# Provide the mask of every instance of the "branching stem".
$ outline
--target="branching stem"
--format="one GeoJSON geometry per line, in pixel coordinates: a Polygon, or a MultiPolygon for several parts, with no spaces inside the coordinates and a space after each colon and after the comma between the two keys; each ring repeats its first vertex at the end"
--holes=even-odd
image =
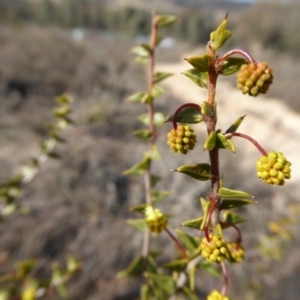
{"type": "Polygon", "coordinates": [[[187,254],[183,246],[177,238],[166,228],[165,229],[165,230],[168,234],[170,237],[174,242],[178,248],[181,252],[184,258],[188,258],[187,254]]]}
{"type": "Polygon", "coordinates": [[[193,107],[199,109],[200,111],[201,107],[201,106],[197,104],[193,103],[188,103],[184,104],[177,108],[177,109],[174,114],[173,123],[173,127],[176,131],[177,129],[177,119],[178,115],[182,109],[183,110],[185,108],[189,107],[193,107]]]}
{"type": "Polygon", "coordinates": [[[258,142],[249,136],[245,134],[241,133],[239,133],[233,132],[235,133],[231,133],[225,134],[226,137],[230,137],[235,136],[240,137],[246,139],[252,143],[261,153],[262,155],[267,156],[269,155],[267,153],[258,142]]]}

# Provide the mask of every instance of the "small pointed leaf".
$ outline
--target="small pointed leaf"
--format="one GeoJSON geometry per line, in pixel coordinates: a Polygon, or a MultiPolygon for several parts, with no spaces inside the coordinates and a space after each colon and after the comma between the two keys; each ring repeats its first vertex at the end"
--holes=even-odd
{"type": "MultiPolygon", "coordinates": [[[[178,113],[176,121],[179,123],[193,124],[202,122],[203,121],[203,117],[200,111],[200,105],[199,108],[193,107],[188,107],[184,108],[178,113]]],[[[167,118],[165,122],[173,122],[174,116],[174,114],[167,118]]]]}
{"type": "Polygon", "coordinates": [[[225,134],[230,133],[236,132],[236,131],[239,127],[246,115],[242,116],[235,121],[225,132],[225,134]]]}
{"type": "Polygon", "coordinates": [[[210,56],[207,54],[203,54],[203,55],[195,57],[185,58],[185,60],[191,64],[197,71],[202,72],[206,72],[209,70],[210,60],[210,56]]]}
{"type": "Polygon", "coordinates": [[[188,260],[186,259],[182,259],[178,260],[172,261],[163,265],[163,267],[168,269],[172,271],[174,271],[181,272],[185,270],[188,263],[188,260]]]}
{"type": "Polygon", "coordinates": [[[210,44],[211,48],[215,51],[222,47],[227,40],[231,37],[231,32],[228,30],[226,30],[227,22],[227,15],[226,17],[221,23],[217,29],[211,33],[210,38],[210,44]]]}
{"type": "Polygon", "coordinates": [[[157,145],[152,145],[151,148],[152,149],[148,151],[148,156],[152,158],[154,160],[161,160],[161,156],[158,149],[157,145]]]}
{"type": "MultiPolygon", "coordinates": [[[[162,126],[164,124],[166,117],[161,113],[158,112],[154,114],[154,122],[157,127],[162,126]]],[[[150,120],[148,112],[143,114],[138,117],[138,118],[145,126],[149,126],[150,120]]]]}
{"type": "Polygon", "coordinates": [[[186,221],[181,224],[181,225],[186,227],[193,228],[200,230],[204,217],[199,217],[199,218],[186,221]]]}
{"type": "Polygon", "coordinates": [[[152,93],[151,93],[153,98],[154,98],[158,97],[164,93],[164,89],[158,85],[156,84],[154,84],[152,89],[152,93]]]}
{"type": "Polygon", "coordinates": [[[224,61],[222,66],[219,72],[219,74],[224,75],[226,76],[231,75],[239,71],[241,66],[245,64],[249,64],[247,60],[243,58],[233,57],[229,57],[224,61]]]}
{"type": "Polygon", "coordinates": [[[253,196],[245,192],[237,190],[232,190],[227,188],[221,187],[219,190],[219,196],[224,199],[250,199],[254,198],[253,196]]]}
{"type": "MultiPolygon", "coordinates": [[[[227,223],[236,224],[240,223],[245,222],[245,219],[241,217],[237,214],[229,211],[225,211],[223,215],[223,222],[227,223]]],[[[227,227],[225,223],[224,227],[222,223],[222,228],[226,228],[227,227]]]]}
{"type": "Polygon", "coordinates": [[[151,193],[151,197],[152,201],[158,202],[163,200],[168,197],[171,193],[170,191],[165,190],[155,191],[157,190],[153,190],[149,193],[151,193]]]}
{"type": "Polygon", "coordinates": [[[145,208],[147,207],[147,204],[139,204],[141,205],[137,205],[130,207],[129,211],[130,210],[131,212],[135,212],[142,213],[144,215],[145,208]]]}
{"type": "Polygon", "coordinates": [[[176,22],[177,18],[176,16],[172,15],[157,15],[155,20],[158,27],[159,28],[161,28],[169,26],[176,22]]]}
{"type": "Polygon", "coordinates": [[[220,133],[217,134],[216,144],[219,148],[223,148],[231,150],[234,154],[236,152],[236,148],[232,141],[228,139],[227,138],[224,134],[220,133]]]}
{"type": "Polygon", "coordinates": [[[146,92],[138,92],[134,94],[130,96],[129,95],[128,101],[133,102],[145,104],[148,104],[152,102],[152,96],[150,95],[146,92]]]}
{"type": "Polygon", "coordinates": [[[184,165],[175,170],[174,171],[182,173],[187,175],[195,179],[202,181],[206,181],[211,179],[211,167],[209,164],[205,163],[202,163],[200,164],[184,165]]]}
{"type": "Polygon", "coordinates": [[[146,58],[148,57],[150,52],[151,52],[151,49],[149,44],[140,44],[140,45],[133,47],[131,50],[132,53],[140,57],[146,58]]]}
{"type": "Polygon", "coordinates": [[[215,264],[213,264],[205,260],[204,260],[202,261],[201,261],[199,265],[200,269],[202,269],[209,273],[210,275],[220,278],[221,276],[221,271],[218,269],[216,269],[215,264]]]}
{"type": "Polygon", "coordinates": [[[128,268],[122,271],[121,271],[117,274],[117,278],[121,278],[128,277],[136,276],[142,271],[143,265],[143,260],[142,256],[138,256],[128,267],[128,268]]]}
{"type": "Polygon", "coordinates": [[[205,88],[207,87],[208,79],[209,79],[208,72],[204,71],[206,72],[201,71],[203,72],[198,71],[195,69],[190,69],[185,71],[181,74],[183,74],[186,76],[199,86],[203,88],[205,88]]]}
{"type": "Polygon", "coordinates": [[[148,64],[149,61],[148,57],[144,57],[138,56],[134,59],[135,64],[136,63],[145,65],[148,64]]]}
{"type": "Polygon", "coordinates": [[[205,212],[209,201],[208,202],[205,198],[201,197],[200,196],[200,201],[201,207],[203,212],[205,212]]]}
{"type": "Polygon", "coordinates": [[[141,219],[129,219],[128,218],[127,223],[133,226],[139,230],[143,232],[147,228],[147,224],[145,219],[143,218],[141,219]]]}
{"type": "Polygon", "coordinates": [[[137,176],[143,175],[145,170],[147,170],[149,167],[150,160],[149,157],[145,157],[141,162],[136,164],[130,168],[124,171],[123,173],[124,175],[137,176]]]}
{"type": "Polygon", "coordinates": [[[220,210],[232,209],[235,208],[246,205],[252,204],[256,203],[252,200],[248,199],[223,199],[221,203],[220,210]]]}
{"type": "Polygon", "coordinates": [[[175,292],[176,288],[176,284],[172,278],[172,277],[165,275],[158,274],[154,274],[149,272],[146,272],[144,275],[145,277],[150,279],[161,289],[166,292],[170,294],[175,292]]]}
{"type": "Polygon", "coordinates": [[[207,151],[211,151],[215,147],[216,143],[217,135],[215,131],[211,131],[204,144],[204,149],[209,150],[207,151]]]}
{"type": "Polygon", "coordinates": [[[160,176],[152,175],[151,176],[151,187],[154,188],[157,183],[161,180],[161,177],[160,176]]]}
{"type": "Polygon", "coordinates": [[[173,75],[173,73],[163,72],[156,72],[154,75],[153,79],[155,84],[156,83],[157,83],[173,75]]]}
{"type": "Polygon", "coordinates": [[[189,281],[190,289],[186,286],[183,287],[183,292],[186,296],[187,298],[184,299],[195,300],[199,300],[199,298],[192,290],[192,286],[195,284],[194,281],[196,279],[192,278],[191,279],[192,273],[196,268],[193,266],[192,266],[189,271],[189,281]]]}
{"type": "Polygon", "coordinates": [[[134,135],[144,141],[148,141],[151,136],[151,131],[146,129],[144,130],[139,130],[133,131],[133,135],[134,135]]]}
{"type": "Polygon", "coordinates": [[[180,240],[188,250],[194,251],[195,250],[199,247],[200,243],[200,239],[199,238],[195,238],[189,235],[183,231],[176,229],[176,232],[180,240]]]}
{"type": "Polygon", "coordinates": [[[211,117],[213,116],[213,111],[211,107],[210,106],[207,101],[203,101],[201,105],[201,111],[202,115],[205,115],[211,117]]]}

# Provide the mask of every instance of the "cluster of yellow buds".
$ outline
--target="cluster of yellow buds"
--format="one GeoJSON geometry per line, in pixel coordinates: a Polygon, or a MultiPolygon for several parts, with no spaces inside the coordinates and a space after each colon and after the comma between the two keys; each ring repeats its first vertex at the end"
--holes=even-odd
{"type": "Polygon", "coordinates": [[[215,290],[214,290],[207,296],[207,300],[230,300],[230,298],[225,295],[221,294],[219,291],[215,290]]]}
{"type": "Polygon", "coordinates": [[[226,241],[223,238],[220,234],[216,234],[218,235],[210,235],[211,240],[209,243],[205,237],[202,238],[200,246],[201,254],[207,261],[211,262],[220,263],[226,259],[228,258],[229,254],[226,241]]]}
{"type": "Polygon", "coordinates": [[[244,250],[241,244],[235,242],[231,242],[227,244],[228,250],[229,252],[229,256],[228,261],[232,263],[237,263],[241,262],[244,258],[244,250]]]}
{"type": "Polygon", "coordinates": [[[168,219],[166,217],[159,209],[155,208],[154,208],[150,205],[145,208],[145,212],[146,222],[149,228],[152,233],[159,233],[163,230],[166,229],[168,223],[168,219]]]}
{"type": "Polygon", "coordinates": [[[291,163],[288,161],[286,159],[281,152],[270,151],[267,156],[263,156],[258,160],[256,164],[257,170],[257,177],[262,179],[268,184],[280,185],[284,185],[285,179],[289,179],[291,176],[291,163]]]}
{"type": "Polygon", "coordinates": [[[273,81],[273,70],[268,67],[267,63],[263,62],[253,62],[253,63],[242,65],[239,72],[237,74],[237,88],[243,92],[243,94],[248,94],[251,96],[256,96],[260,94],[260,93],[265,94],[268,90],[273,81]]]}
{"type": "Polygon", "coordinates": [[[193,129],[191,129],[189,125],[183,124],[182,124],[178,126],[176,130],[172,129],[168,134],[168,139],[167,144],[173,152],[183,154],[187,154],[188,152],[189,151],[194,149],[197,139],[193,129]]]}

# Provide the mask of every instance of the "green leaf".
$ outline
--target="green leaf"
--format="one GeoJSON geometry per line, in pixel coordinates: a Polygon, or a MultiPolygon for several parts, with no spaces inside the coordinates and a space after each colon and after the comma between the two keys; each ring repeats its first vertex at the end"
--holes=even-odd
{"type": "Polygon", "coordinates": [[[219,190],[219,196],[224,199],[250,199],[254,198],[253,196],[245,192],[237,190],[232,190],[227,188],[221,187],[219,190]]]}
{"type": "Polygon", "coordinates": [[[194,219],[183,222],[181,225],[187,227],[194,228],[200,230],[204,217],[201,217],[194,219]]]}
{"type": "Polygon", "coordinates": [[[188,62],[198,71],[201,72],[208,72],[210,63],[210,56],[207,54],[202,54],[204,55],[194,57],[186,58],[184,59],[188,62]]]}
{"type": "Polygon", "coordinates": [[[202,115],[206,115],[207,116],[212,117],[214,113],[213,112],[212,108],[210,106],[207,101],[203,101],[201,105],[201,111],[202,115]]]}
{"type": "Polygon", "coordinates": [[[186,259],[181,259],[179,260],[175,260],[170,262],[163,265],[163,267],[168,269],[172,271],[174,271],[181,272],[185,270],[188,263],[188,260],[186,259]]]}
{"type": "Polygon", "coordinates": [[[215,147],[216,143],[217,135],[215,131],[211,131],[204,144],[204,149],[209,150],[207,151],[211,151],[215,147]]]}
{"type": "Polygon", "coordinates": [[[133,102],[145,104],[147,104],[151,103],[153,99],[151,95],[150,95],[146,92],[142,91],[144,92],[138,92],[128,97],[128,101],[133,102]]]}
{"type": "Polygon", "coordinates": [[[147,57],[145,57],[137,56],[134,60],[135,63],[141,64],[145,65],[148,64],[149,60],[147,57]]]}
{"type": "Polygon", "coordinates": [[[133,131],[133,135],[139,138],[144,141],[148,141],[151,136],[151,131],[146,129],[142,130],[139,130],[133,131]]]}
{"type": "MultiPolygon", "coordinates": [[[[158,113],[155,113],[153,117],[154,117],[154,122],[157,127],[162,126],[164,123],[166,118],[165,117],[162,113],[156,112],[158,113]]],[[[141,115],[137,118],[146,126],[149,126],[150,120],[149,114],[147,113],[141,115]]]]}
{"type": "Polygon", "coordinates": [[[242,65],[247,64],[248,64],[248,62],[247,60],[243,58],[233,57],[229,57],[224,61],[222,66],[220,70],[219,69],[219,74],[224,75],[226,76],[231,75],[239,71],[242,65]]]}
{"type": "Polygon", "coordinates": [[[200,197],[200,201],[201,207],[203,212],[205,212],[208,204],[210,202],[205,199],[206,198],[200,197]]]}
{"type": "Polygon", "coordinates": [[[172,277],[165,275],[158,274],[154,274],[149,272],[147,272],[143,275],[147,278],[150,279],[161,289],[166,292],[170,294],[175,292],[176,288],[176,284],[172,278],[172,277]]]}
{"type": "Polygon", "coordinates": [[[205,163],[200,163],[202,164],[198,164],[184,165],[175,170],[174,171],[182,173],[187,175],[195,179],[202,181],[206,181],[211,179],[211,167],[209,164],[205,163]]]}
{"type": "MultiPolygon", "coordinates": [[[[197,266],[193,265],[189,268],[188,272],[189,278],[189,286],[191,291],[194,291],[195,289],[195,279],[196,271],[196,267],[197,266]]],[[[193,299],[193,295],[191,294],[190,293],[189,299],[193,299]]]]}
{"type": "Polygon", "coordinates": [[[163,72],[156,72],[153,77],[154,83],[160,82],[161,81],[173,75],[173,73],[163,72]]]}
{"type": "Polygon", "coordinates": [[[143,267],[143,259],[141,255],[134,259],[134,260],[126,269],[117,273],[117,278],[132,277],[136,276],[142,271],[143,267]]]}
{"type": "Polygon", "coordinates": [[[140,57],[146,58],[148,57],[150,52],[151,52],[151,49],[149,44],[146,44],[142,43],[144,44],[139,44],[139,45],[132,48],[131,51],[134,54],[140,57]]]}
{"type": "MultiPolygon", "coordinates": [[[[176,121],[179,123],[183,123],[192,124],[199,123],[203,121],[203,117],[200,111],[200,105],[199,108],[192,107],[188,107],[184,108],[178,113],[176,121]]],[[[167,122],[173,122],[174,116],[174,114],[173,114],[164,121],[167,122]]]]}
{"type": "Polygon", "coordinates": [[[208,72],[202,72],[198,71],[195,69],[190,69],[183,72],[181,73],[184,74],[186,76],[199,86],[203,88],[205,88],[207,87],[208,79],[209,79],[208,72]]]}
{"type": "Polygon", "coordinates": [[[226,17],[221,23],[217,29],[211,33],[210,38],[210,47],[215,51],[222,47],[227,40],[231,37],[231,32],[228,30],[226,30],[227,22],[227,15],[226,17]]]}
{"type": "Polygon", "coordinates": [[[223,210],[236,208],[245,205],[253,204],[256,203],[252,200],[246,199],[223,199],[221,203],[220,210],[223,210]]]}
{"type": "Polygon", "coordinates": [[[156,84],[154,84],[152,90],[152,92],[151,93],[153,98],[157,98],[158,97],[164,93],[164,89],[158,85],[156,84]]]}
{"type": "Polygon", "coordinates": [[[143,175],[145,170],[147,170],[149,167],[150,161],[149,157],[147,157],[145,156],[143,160],[139,163],[135,164],[135,165],[128,169],[123,172],[124,175],[137,176],[143,175]]]}
{"type": "Polygon", "coordinates": [[[235,121],[225,132],[225,134],[230,133],[236,132],[236,131],[239,127],[246,115],[242,116],[235,121]]]}
{"type": "Polygon", "coordinates": [[[140,299],[143,300],[150,300],[151,295],[149,286],[147,284],[143,284],[141,287],[140,292],[140,299]]]}
{"type": "Polygon", "coordinates": [[[215,265],[214,265],[211,263],[205,260],[200,262],[199,267],[203,270],[204,270],[209,273],[209,274],[218,278],[222,277],[221,276],[221,271],[218,269],[216,269],[215,265]]]}
{"type": "Polygon", "coordinates": [[[156,40],[155,44],[157,47],[160,43],[160,42],[165,38],[157,34],[156,36],[156,40]]]}
{"type": "Polygon", "coordinates": [[[161,179],[161,177],[160,176],[152,175],[151,176],[151,186],[153,189],[156,185],[161,179]]]}
{"type": "MultiPolygon", "coordinates": [[[[189,235],[183,231],[182,231],[178,229],[175,230],[179,238],[184,245],[187,249],[192,251],[196,250],[199,246],[200,245],[200,241],[199,238],[195,238],[189,235]]],[[[199,226],[198,228],[200,228],[199,226]]]]}
{"type": "Polygon", "coordinates": [[[131,212],[135,212],[142,213],[144,215],[145,208],[146,208],[148,204],[139,204],[141,205],[137,205],[130,207],[129,211],[130,210],[131,212]]]}
{"type": "Polygon", "coordinates": [[[61,159],[61,155],[57,153],[52,151],[53,152],[49,152],[48,151],[47,156],[54,159],[61,159]]]}
{"type": "Polygon", "coordinates": [[[172,15],[157,15],[155,18],[156,23],[159,29],[160,28],[161,28],[169,26],[176,22],[177,18],[176,16],[172,15]]]}
{"type": "Polygon", "coordinates": [[[236,152],[236,148],[232,141],[227,138],[224,134],[220,133],[217,134],[216,144],[219,148],[223,148],[231,150],[234,154],[236,152]]]}
{"type": "Polygon", "coordinates": [[[127,223],[133,226],[139,230],[143,232],[147,228],[147,224],[145,219],[143,218],[141,219],[129,219],[128,218],[127,223]]]}
{"type": "Polygon", "coordinates": [[[152,145],[151,148],[152,149],[147,152],[149,157],[150,157],[154,160],[161,160],[161,156],[158,149],[157,145],[152,145]]]}
{"type": "MultiPolygon", "coordinates": [[[[183,287],[183,292],[187,297],[187,299],[192,300],[199,300],[199,297],[194,293],[186,286],[183,287]]],[[[193,267],[192,267],[189,272],[189,279],[190,285],[191,287],[194,283],[194,279],[190,277],[192,273],[195,268],[193,267]]]]}
{"type": "Polygon", "coordinates": [[[158,202],[163,200],[168,197],[171,193],[170,191],[164,190],[156,191],[158,190],[153,190],[149,193],[151,193],[151,197],[152,201],[158,202]]]}
{"type": "Polygon", "coordinates": [[[72,97],[68,94],[64,93],[66,94],[63,94],[59,96],[56,97],[55,100],[57,103],[61,105],[68,104],[72,103],[74,101],[73,97],[72,97]]]}
{"type": "MultiPolygon", "coordinates": [[[[241,217],[237,214],[229,211],[225,211],[227,212],[224,212],[223,217],[223,221],[226,223],[229,223],[236,224],[245,222],[245,219],[241,217]]],[[[227,227],[226,224],[224,225],[224,227],[222,223],[222,228],[226,228],[227,227]]]]}

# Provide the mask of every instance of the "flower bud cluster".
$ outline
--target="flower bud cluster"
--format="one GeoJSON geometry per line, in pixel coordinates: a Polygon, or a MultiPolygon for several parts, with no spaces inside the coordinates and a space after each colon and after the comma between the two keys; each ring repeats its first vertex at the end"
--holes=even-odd
{"type": "Polygon", "coordinates": [[[168,134],[168,139],[167,144],[174,153],[187,154],[188,152],[189,151],[194,149],[197,139],[196,135],[194,134],[194,130],[189,127],[191,126],[184,124],[182,124],[178,126],[176,130],[172,129],[168,134]]]}
{"type": "Polygon", "coordinates": [[[253,63],[242,65],[240,70],[237,74],[237,88],[243,92],[243,94],[248,94],[251,96],[256,96],[260,94],[265,94],[268,90],[273,81],[273,70],[268,67],[267,63],[263,62],[253,62],[253,63]]]}
{"type": "Polygon", "coordinates": [[[257,177],[262,179],[268,184],[280,185],[284,185],[285,179],[289,179],[291,176],[291,163],[288,161],[286,159],[281,152],[270,151],[267,156],[263,156],[258,160],[256,164],[257,170],[257,177]]]}
{"type": "Polygon", "coordinates": [[[153,207],[149,205],[145,209],[146,222],[149,228],[152,233],[159,233],[167,227],[168,221],[164,214],[158,209],[153,207]]]}
{"type": "Polygon", "coordinates": [[[244,258],[244,250],[240,243],[232,242],[227,244],[229,255],[228,261],[232,263],[237,263],[241,262],[244,258]]]}
{"type": "Polygon", "coordinates": [[[207,296],[207,300],[230,300],[230,298],[225,295],[221,294],[219,291],[215,290],[214,290],[207,296]]]}
{"type": "Polygon", "coordinates": [[[207,261],[211,262],[220,263],[226,259],[227,259],[229,254],[226,241],[224,240],[220,234],[216,235],[210,235],[211,240],[209,243],[206,238],[207,237],[203,237],[200,246],[201,254],[207,261]]]}

